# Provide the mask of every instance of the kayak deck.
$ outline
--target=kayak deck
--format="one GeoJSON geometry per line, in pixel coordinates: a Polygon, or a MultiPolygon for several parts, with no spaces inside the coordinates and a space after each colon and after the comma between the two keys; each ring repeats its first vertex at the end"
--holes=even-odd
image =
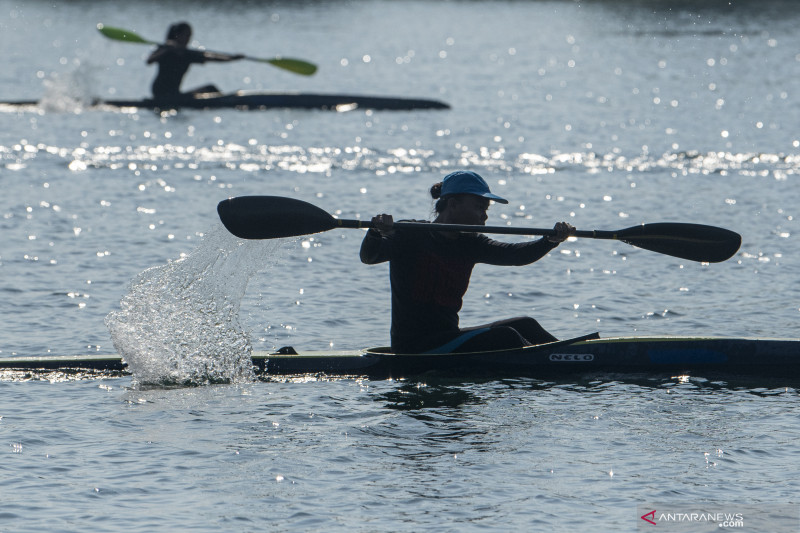
{"type": "MultiPolygon", "coordinates": [[[[372,378],[400,378],[434,372],[463,376],[509,376],[530,377],[600,373],[652,373],[709,377],[723,374],[759,377],[800,378],[800,339],[729,338],[721,337],[622,337],[600,338],[594,334],[557,342],[509,350],[448,354],[392,354],[387,347],[359,351],[317,352],[296,353],[290,346],[276,352],[254,352],[251,357],[257,375],[280,376],[306,374],[322,374],[336,376],[366,376],[372,378]]],[[[0,359],[0,369],[37,371],[85,369],[125,373],[126,365],[118,355],[91,356],[17,357],[0,359]]]]}

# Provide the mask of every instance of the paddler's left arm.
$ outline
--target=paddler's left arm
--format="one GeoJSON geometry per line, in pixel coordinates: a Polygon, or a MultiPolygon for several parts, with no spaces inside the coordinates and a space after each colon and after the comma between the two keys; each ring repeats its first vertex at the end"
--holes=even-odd
{"type": "Polygon", "coordinates": [[[484,236],[480,262],[504,266],[520,266],[529,264],[539,260],[568,238],[576,230],[570,223],[560,222],[554,225],[555,235],[547,236],[535,241],[520,243],[508,243],[496,241],[484,236]]]}
{"type": "Polygon", "coordinates": [[[562,221],[555,224],[553,230],[555,231],[555,235],[544,237],[549,241],[557,245],[566,240],[576,231],[576,228],[570,224],[562,221]]]}

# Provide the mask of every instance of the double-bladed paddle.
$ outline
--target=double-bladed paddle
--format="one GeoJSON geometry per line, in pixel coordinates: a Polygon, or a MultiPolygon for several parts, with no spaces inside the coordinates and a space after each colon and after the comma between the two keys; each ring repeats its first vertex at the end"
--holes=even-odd
{"type": "MultiPolygon", "coordinates": [[[[274,66],[302,75],[311,75],[316,72],[317,66],[309,62],[297,59],[279,57],[266,59],[244,56],[244,59],[252,61],[268,63],[274,66]]],[[[158,45],[162,44],[156,42],[147,40],[135,33],[131,31],[119,28],[106,26],[101,23],[97,25],[97,29],[106,37],[114,40],[141,44],[158,45]]]]}
{"type": "MultiPolygon", "coordinates": [[[[223,225],[235,236],[245,239],[267,239],[297,236],[322,232],[337,228],[372,228],[371,221],[335,218],[323,210],[311,204],[297,199],[272,196],[242,196],[220,201],[217,209],[223,225]]],[[[649,223],[614,231],[590,230],[576,230],[572,236],[586,238],[618,240],[637,247],[672,256],[700,262],[719,262],[727,260],[735,254],[741,245],[741,236],[733,231],[713,226],[688,223],[649,223]]],[[[400,229],[435,231],[451,231],[527,235],[555,235],[554,229],[524,228],[500,226],[464,225],[421,222],[395,222],[394,227],[400,229]]]]}

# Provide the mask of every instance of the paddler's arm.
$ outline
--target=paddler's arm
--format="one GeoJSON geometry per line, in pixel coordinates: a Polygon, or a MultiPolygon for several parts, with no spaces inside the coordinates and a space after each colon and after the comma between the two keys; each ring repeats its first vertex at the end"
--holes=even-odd
{"type": "Polygon", "coordinates": [[[184,55],[190,63],[223,62],[239,60],[244,58],[245,54],[226,54],[222,53],[198,50],[188,49],[176,46],[168,42],[158,46],[147,59],[147,64],[151,64],[160,61],[163,56],[174,51],[179,54],[184,55]]]}
{"type": "Polygon", "coordinates": [[[576,231],[575,227],[568,223],[563,221],[555,224],[553,229],[557,234],[550,236],[544,237],[551,242],[557,245],[566,240],[576,231]]]}
{"type": "Polygon", "coordinates": [[[162,56],[168,51],[171,46],[167,45],[160,45],[151,53],[146,62],[148,65],[159,61],[162,56]]]}
{"type": "Polygon", "coordinates": [[[389,260],[389,244],[387,241],[394,235],[393,220],[392,215],[385,214],[381,214],[372,218],[373,227],[368,230],[362,242],[360,253],[360,258],[363,264],[377,264],[389,260]]]}
{"type": "Polygon", "coordinates": [[[546,236],[536,241],[520,243],[507,243],[496,241],[484,236],[487,245],[483,247],[480,262],[504,266],[522,266],[538,261],[574,233],[575,229],[571,224],[564,222],[558,222],[553,228],[556,234],[551,236],[546,236]]]}
{"type": "Polygon", "coordinates": [[[242,59],[246,56],[243,54],[228,54],[213,52],[204,51],[203,55],[206,61],[223,62],[233,61],[242,59]]]}

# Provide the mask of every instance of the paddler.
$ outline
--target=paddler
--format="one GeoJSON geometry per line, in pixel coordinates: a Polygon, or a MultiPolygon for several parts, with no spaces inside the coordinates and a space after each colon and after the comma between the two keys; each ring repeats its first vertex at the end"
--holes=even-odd
{"type": "MultiPolygon", "coordinates": [[[[514,348],[558,340],[531,317],[519,317],[467,328],[459,328],[459,314],[474,265],[478,263],[509,266],[527,265],[541,259],[573,233],[576,229],[567,222],[557,222],[554,227],[555,234],[533,241],[518,243],[503,243],[478,233],[432,231],[428,232],[408,231],[393,228],[393,216],[381,213],[372,219],[374,227],[367,232],[361,246],[360,257],[364,264],[376,264],[389,261],[392,303],[391,345],[394,353],[445,353],[514,348]]],[[[451,173],[429,190],[435,201],[436,223],[475,225],[485,225],[491,201],[507,204],[507,200],[491,192],[485,180],[475,172],[462,170],[451,173]]]]}
{"type": "Polygon", "coordinates": [[[207,85],[185,93],[180,93],[180,86],[183,78],[192,63],[204,63],[209,61],[222,62],[232,61],[241,59],[246,56],[239,54],[233,55],[197,50],[188,49],[187,46],[191,38],[192,32],[191,26],[186,21],[170,25],[165,43],[159,46],[147,59],[147,64],[158,63],[158,73],[152,85],[152,92],[154,99],[166,99],[202,93],[220,92],[215,85],[207,85]]]}

